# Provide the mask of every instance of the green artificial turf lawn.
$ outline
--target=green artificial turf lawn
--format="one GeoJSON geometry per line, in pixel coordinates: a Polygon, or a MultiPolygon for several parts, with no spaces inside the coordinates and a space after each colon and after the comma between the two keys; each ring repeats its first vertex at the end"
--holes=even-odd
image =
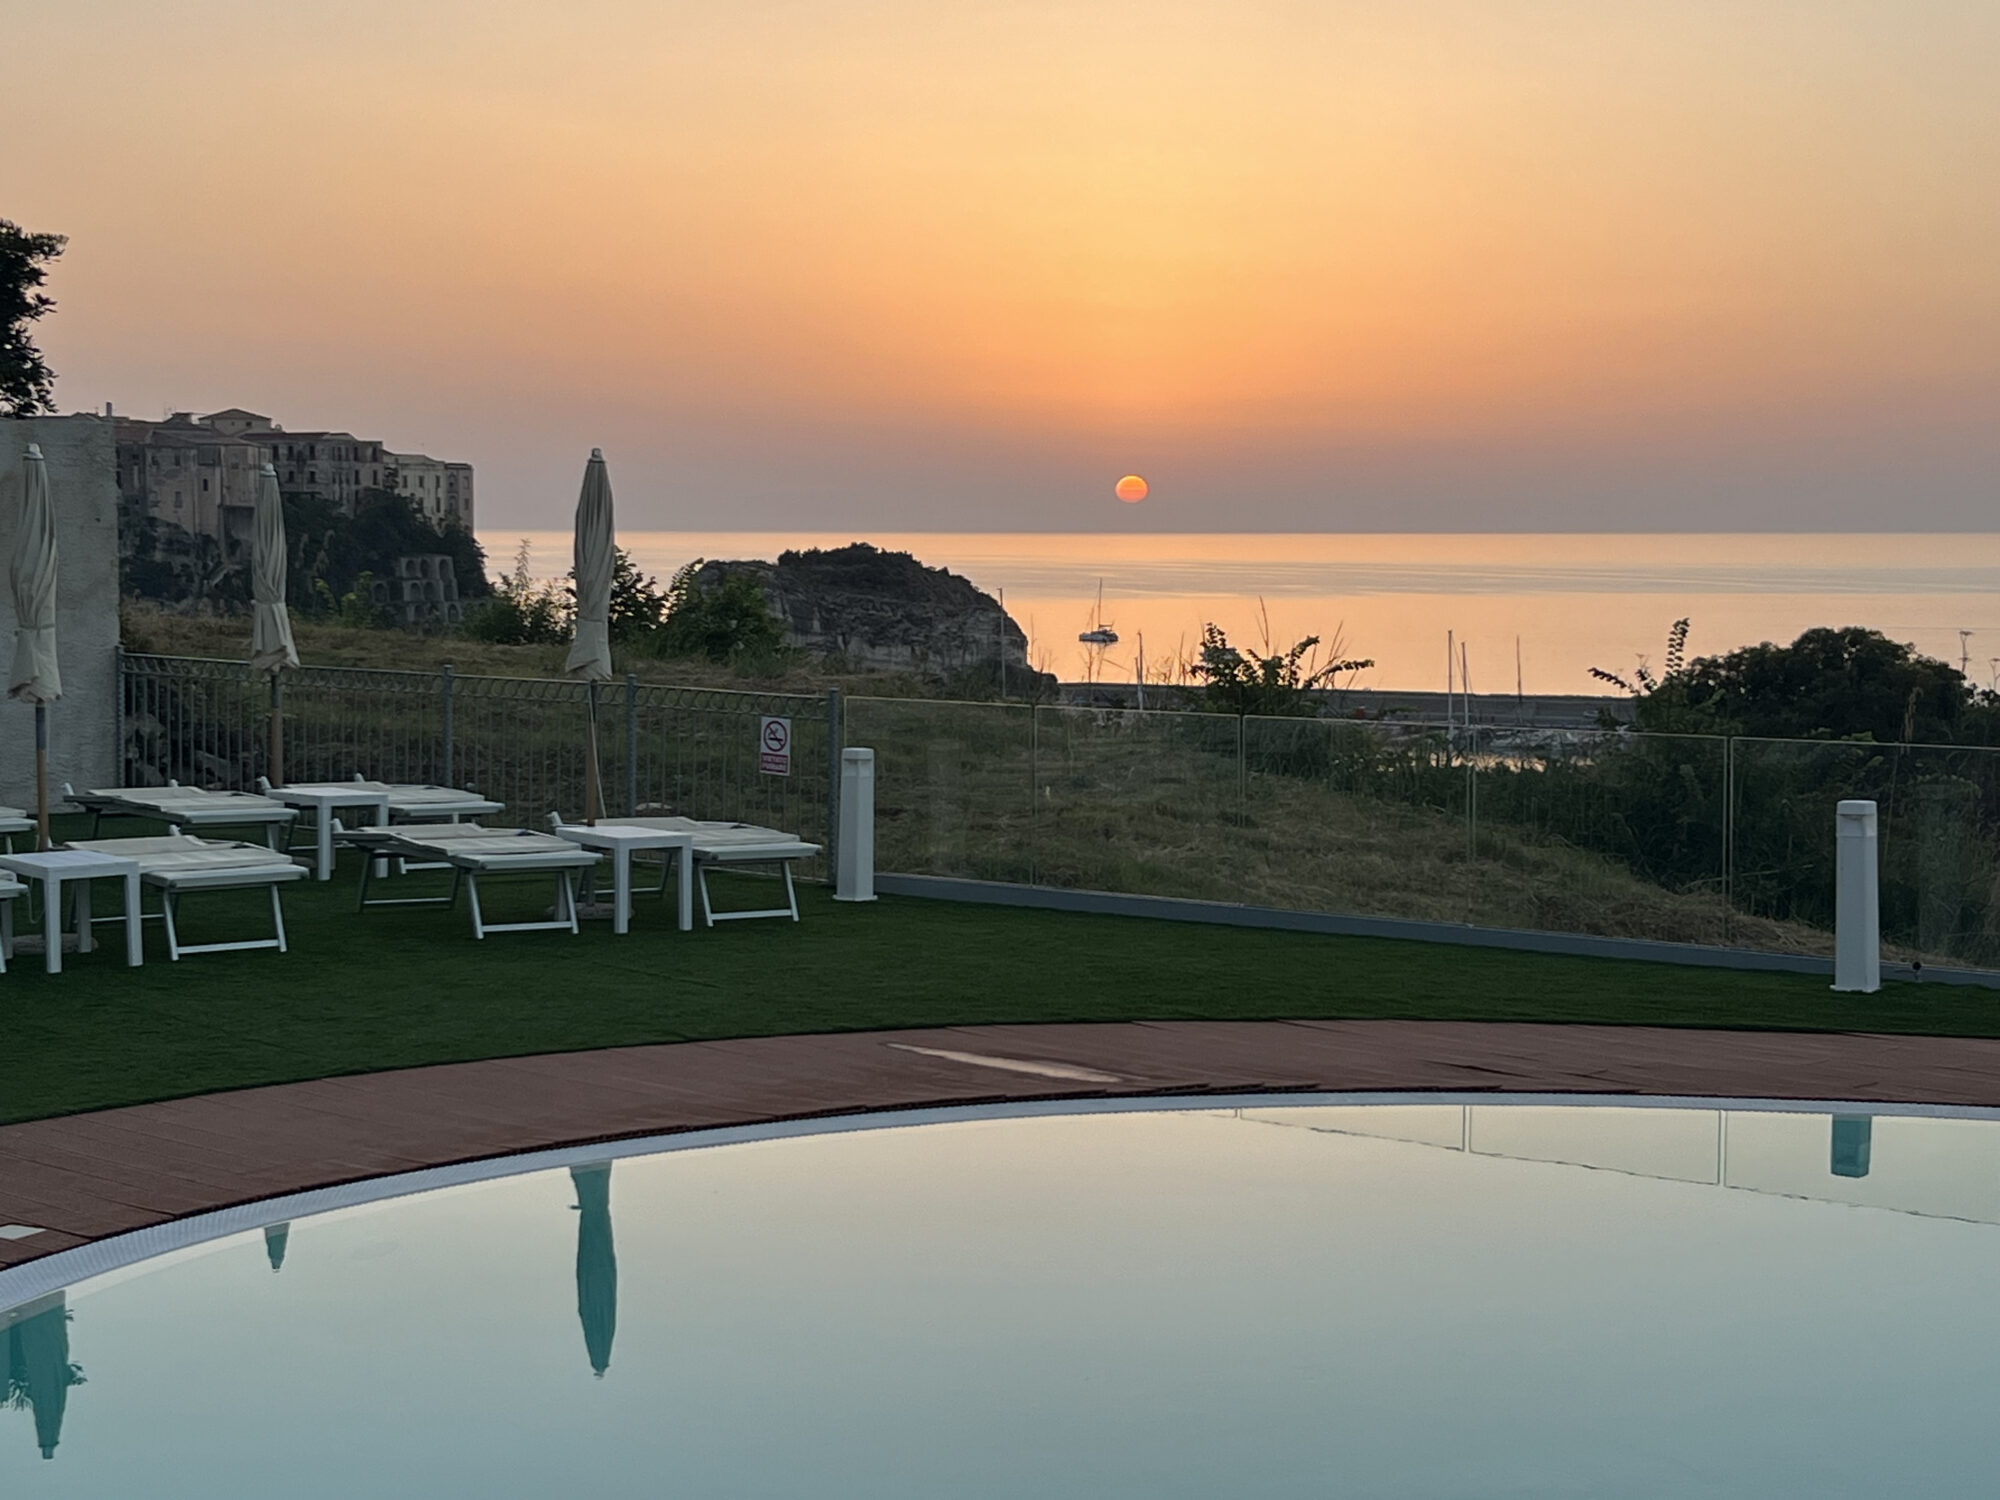
{"type": "MultiPolygon", "coordinates": [[[[272,1082],[508,1055],[709,1038],[954,1024],[1162,1019],[1425,1018],[2000,1034],[2000,996],[1978,988],[1895,985],[1874,996],[1834,996],[1823,977],[1757,973],[888,898],[867,906],[836,905],[823,888],[801,888],[802,924],[766,920],[677,933],[667,897],[640,898],[632,934],[616,939],[601,922],[581,933],[500,934],[474,942],[465,907],[354,911],[356,864],[350,857],[333,883],[288,886],[285,901],[292,950],[199,955],[169,964],[158,923],[148,923],[146,966],[125,969],[121,928],[101,927],[98,952],[67,958],[62,976],[45,976],[39,955],[19,954],[0,981],[0,1123],[272,1082]]],[[[225,893],[187,898],[182,919],[187,940],[264,934],[267,919],[261,897],[225,893]]],[[[537,915],[550,899],[547,884],[516,881],[489,888],[490,915],[537,915]]],[[[761,905],[772,885],[718,879],[717,893],[761,905]]],[[[118,898],[100,885],[99,915],[118,898]]]]}

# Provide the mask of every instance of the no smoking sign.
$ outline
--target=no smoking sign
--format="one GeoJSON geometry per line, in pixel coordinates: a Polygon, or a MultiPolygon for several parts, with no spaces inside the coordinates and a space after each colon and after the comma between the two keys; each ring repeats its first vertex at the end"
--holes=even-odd
{"type": "Polygon", "coordinates": [[[785,776],[791,775],[791,720],[787,717],[763,716],[760,721],[759,738],[759,767],[761,774],[785,776]]]}

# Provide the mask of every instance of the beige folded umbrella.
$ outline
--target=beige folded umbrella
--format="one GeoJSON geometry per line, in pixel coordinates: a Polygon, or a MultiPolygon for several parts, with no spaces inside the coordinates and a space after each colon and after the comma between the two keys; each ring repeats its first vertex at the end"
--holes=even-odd
{"type": "Polygon", "coordinates": [[[24,464],[22,502],[11,561],[10,580],[17,627],[8,695],[34,704],[37,790],[37,848],[49,849],[47,752],[48,746],[47,705],[61,697],[62,691],[56,644],[57,546],[54,518],[49,498],[45,462],[38,444],[29,443],[24,464]]]}
{"type": "Polygon", "coordinates": [[[286,602],[288,560],[282,503],[274,467],[267,462],[260,473],[255,500],[251,574],[253,610],[253,633],[249,660],[252,671],[268,673],[271,679],[270,780],[274,785],[284,785],[282,721],[282,693],[278,674],[286,669],[300,666],[291,630],[286,602]]]}
{"type": "Polygon", "coordinates": [[[608,627],[609,605],[615,561],[615,532],[612,494],[601,449],[593,448],[586,470],[575,515],[573,560],[576,604],[573,642],[566,661],[567,674],[588,682],[589,756],[586,772],[585,822],[592,825],[602,813],[601,782],[598,753],[596,684],[613,677],[608,627]]]}

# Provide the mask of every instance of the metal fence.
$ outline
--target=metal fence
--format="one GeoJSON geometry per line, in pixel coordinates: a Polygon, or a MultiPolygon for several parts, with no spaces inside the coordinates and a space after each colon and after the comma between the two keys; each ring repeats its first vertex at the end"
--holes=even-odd
{"type": "Polygon", "coordinates": [[[1699,943],[1790,953],[1831,953],[1835,803],[1867,797],[1880,805],[1884,941],[1893,956],[2000,968],[2000,750],[1641,734],[1627,730],[1528,729],[1383,721],[1261,718],[1120,709],[918,702],[854,697],[845,702],[846,742],[877,750],[877,865],[882,869],[1365,915],[1699,943]]]}
{"type": "MultiPolygon", "coordinates": [[[[592,689],[577,681],[467,676],[446,668],[429,672],[310,667],[283,674],[278,685],[287,780],[298,782],[368,778],[470,787],[506,805],[505,821],[538,827],[550,811],[577,817],[583,807],[592,689]]],[[[604,806],[613,814],[653,811],[778,826],[815,841],[829,841],[839,695],[793,695],[657,686],[628,678],[595,689],[604,806]],[[759,734],[766,716],[790,720],[789,774],[772,773],[759,734]]],[[[268,769],[272,683],[237,662],[120,653],[118,737],[123,782],[140,786],[167,782],[247,789],[268,769]]]]}

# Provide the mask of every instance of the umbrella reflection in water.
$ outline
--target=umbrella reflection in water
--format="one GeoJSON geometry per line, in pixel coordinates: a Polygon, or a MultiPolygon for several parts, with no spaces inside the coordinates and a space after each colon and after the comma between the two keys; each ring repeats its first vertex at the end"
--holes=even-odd
{"type": "Polygon", "coordinates": [[[69,1360],[68,1311],[62,1292],[4,1314],[4,1393],[7,1406],[32,1409],[38,1446],[44,1459],[52,1459],[60,1438],[70,1386],[84,1383],[81,1369],[69,1360]]]}
{"type": "Polygon", "coordinates": [[[606,1163],[570,1169],[578,1201],[575,1207],[580,1213],[575,1271],[578,1314],[591,1367],[599,1378],[608,1369],[616,1327],[617,1303],[617,1271],[609,1198],[611,1164],[606,1163]]]}

